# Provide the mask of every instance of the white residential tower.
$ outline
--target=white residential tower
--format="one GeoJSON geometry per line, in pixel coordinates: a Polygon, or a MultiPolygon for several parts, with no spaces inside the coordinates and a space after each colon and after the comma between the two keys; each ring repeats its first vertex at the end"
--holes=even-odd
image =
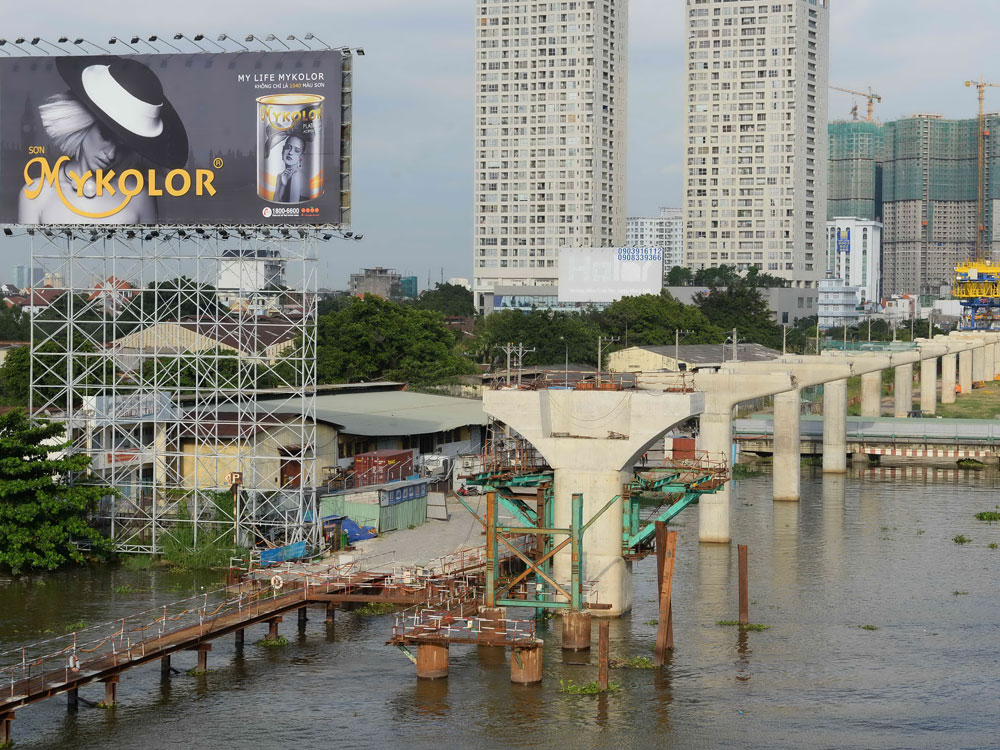
{"type": "Polygon", "coordinates": [[[664,275],[674,267],[684,265],[682,209],[676,208],[661,208],[659,217],[628,217],[626,227],[626,246],[631,247],[658,247],[663,249],[663,263],[664,275]]]}
{"type": "Polygon", "coordinates": [[[625,163],[628,0],[563,0],[559,2],[476,0],[474,231],[473,244],[473,286],[478,309],[485,307],[487,293],[510,287],[554,287],[557,282],[558,247],[607,247],[623,244],[625,237],[625,163]]]}
{"type": "Polygon", "coordinates": [[[751,266],[791,281],[795,287],[813,287],[825,276],[824,242],[826,210],[827,102],[830,0],[784,0],[777,2],[726,0],[686,0],[687,25],[684,202],[684,225],[687,266],[698,268],[727,264],[745,269],[751,266]]]}

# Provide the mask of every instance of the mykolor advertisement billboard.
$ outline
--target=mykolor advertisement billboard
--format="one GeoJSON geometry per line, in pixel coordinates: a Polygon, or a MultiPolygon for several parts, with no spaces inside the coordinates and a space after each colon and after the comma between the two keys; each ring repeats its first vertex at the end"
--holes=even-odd
{"type": "Polygon", "coordinates": [[[348,156],[347,127],[342,128],[344,53],[338,50],[209,54],[0,58],[0,222],[33,225],[94,223],[109,224],[346,224],[342,203],[342,157],[348,156]]]}
{"type": "Polygon", "coordinates": [[[558,302],[577,302],[610,303],[623,297],[647,294],[659,294],[662,289],[663,273],[663,257],[662,248],[654,247],[624,248],[561,248],[559,252],[558,302]]]}

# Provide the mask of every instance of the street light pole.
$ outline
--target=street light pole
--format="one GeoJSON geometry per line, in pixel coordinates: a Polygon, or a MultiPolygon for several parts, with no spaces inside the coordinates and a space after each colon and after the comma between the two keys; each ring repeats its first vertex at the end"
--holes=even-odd
{"type": "Polygon", "coordinates": [[[565,345],[565,355],[564,378],[564,387],[568,388],[568,343],[564,336],[560,336],[560,340],[564,341],[565,345]]]}

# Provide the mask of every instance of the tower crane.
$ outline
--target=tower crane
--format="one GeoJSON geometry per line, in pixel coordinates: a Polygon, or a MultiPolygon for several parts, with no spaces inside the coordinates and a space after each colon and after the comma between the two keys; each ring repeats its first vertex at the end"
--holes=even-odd
{"type": "MultiPolygon", "coordinates": [[[[881,95],[874,92],[869,85],[867,93],[831,85],[829,88],[835,90],[867,98],[867,117],[865,121],[870,122],[874,122],[874,103],[877,102],[881,103],[882,99],[881,95]]],[[[851,111],[855,122],[858,118],[857,105],[851,111]]]]}
{"type": "Polygon", "coordinates": [[[975,260],[978,262],[982,260],[982,237],[985,230],[984,219],[984,168],[985,142],[989,135],[989,131],[985,128],[984,111],[984,96],[986,87],[1000,87],[1000,84],[986,83],[981,76],[979,81],[965,81],[965,87],[977,87],[979,104],[978,117],[978,136],[977,189],[977,226],[975,252],[975,260]]]}
{"type": "Polygon", "coordinates": [[[985,231],[984,210],[984,183],[986,143],[990,134],[985,125],[984,107],[985,89],[989,87],[1000,87],[1000,84],[988,83],[981,76],[979,81],[967,80],[964,85],[968,88],[975,87],[978,91],[978,150],[977,173],[977,222],[974,260],[960,264],[956,267],[952,290],[952,296],[962,301],[963,313],[959,328],[969,330],[1000,330],[1000,265],[994,265],[991,259],[983,258],[983,236],[985,231]]]}

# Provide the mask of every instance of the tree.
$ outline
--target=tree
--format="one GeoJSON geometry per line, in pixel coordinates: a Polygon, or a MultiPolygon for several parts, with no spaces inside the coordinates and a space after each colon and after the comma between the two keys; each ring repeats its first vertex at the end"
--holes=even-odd
{"type": "Polygon", "coordinates": [[[8,307],[0,302],[0,341],[28,341],[30,337],[30,315],[19,306],[8,307]]]}
{"type": "Polygon", "coordinates": [[[476,314],[472,292],[463,286],[447,283],[436,283],[434,289],[423,291],[413,303],[415,308],[439,312],[446,316],[465,317],[471,317],[476,314]]]}
{"type": "Polygon", "coordinates": [[[317,371],[320,382],[328,383],[368,381],[385,378],[420,384],[440,382],[454,376],[473,373],[477,370],[470,361],[455,352],[456,337],[445,325],[440,313],[417,309],[369,295],[363,298],[353,298],[345,308],[320,317],[317,324],[317,371]]]}
{"type": "Polygon", "coordinates": [[[751,266],[747,271],[744,277],[745,282],[757,288],[782,288],[788,286],[788,280],[765,273],[761,273],[756,266],[751,266]]]}
{"type": "Polygon", "coordinates": [[[24,410],[13,410],[0,417],[0,566],[14,574],[33,569],[53,570],[70,562],[83,563],[86,558],[75,543],[86,543],[93,554],[102,557],[111,553],[111,542],[88,523],[87,516],[110,490],[99,486],[71,485],[66,482],[67,476],[86,471],[91,461],[87,455],[62,453],[69,444],[53,445],[46,442],[64,435],[65,427],[58,423],[31,425],[24,410]],[[49,452],[60,451],[54,459],[49,452]]]}
{"type": "Polygon", "coordinates": [[[665,281],[668,286],[691,286],[693,281],[693,272],[688,268],[680,266],[673,266],[666,275],[665,281]]]}
{"type": "Polygon", "coordinates": [[[694,275],[693,280],[693,286],[703,286],[712,288],[726,286],[738,282],[741,278],[736,267],[724,264],[717,267],[708,267],[697,270],[694,275]]]}
{"type": "Polygon", "coordinates": [[[509,343],[520,344],[533,351],[525,355],[523,364],[527,366],[564,364],[568,356],[569,361],[578,364],[597,364],[597,340],[601,331],[597,322],[588,316],[573,313],[535,309],[528,312],[508,309],[491,314],[479,322],[473,352],[480,360],[489,362],[496,367],[506,367],[506,356],[500,348],[509,343]]]}
{"type": "Polygon", "coordinates": [[[679,330],[688,331],[683,338],[686,344],[718,343],[724,339],[726,333],[714,324],[695,306],[683,304],[664,292],[660,295],[645,295],[623,298],[608,306],[601,315],[600,326],[605,333],[622,338],[620,349],[626,344],[633,346],[649,346],[675,344],[675,332],[679,330]]]}
{"type": "Polygon", "coordinates": [[[774,348],[780,348],[782,343],[782,329],[772,320],[771,313],[759,289],[742,280],[730,284],[725,289],[713,288],[707,294],[699,293],[695,298],[694,303],[710,322],[725,331],[736,329],[741,340],[750,341],[774,348]]]}
{"type": "Polygon", "coordinates": [[[30,350],[29,345],[11,348],[0,367],[0,405],[13,406],[27,406],[29,398],[30,378],[30,350]]]}

